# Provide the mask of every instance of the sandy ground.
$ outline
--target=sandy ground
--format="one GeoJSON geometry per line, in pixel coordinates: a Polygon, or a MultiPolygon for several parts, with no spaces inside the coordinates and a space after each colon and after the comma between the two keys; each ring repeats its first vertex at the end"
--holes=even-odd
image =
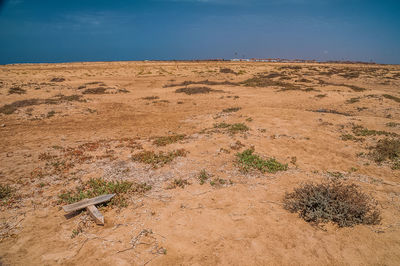
{"type": "Polygon", "coordinates": [[[362,141],[342,140],[341,135],[351,133],[354,124],[370,129],[400,133],[400,103],[383,95],[400,96],[400,66],[365,65],[198,62],[100,62],[98,63],[0,65],[0,106],[28,99],[40,99],[35,105],[18,107],[12,114],[0,114],[0,183],[16,189],[13,198],[1,205],[0,224],[0,264],[9,265],[146,265],[400,265],[400,170],[392,170],[389,163],[377,164],[368,157],[359,155],[384,136],[365,136],[362,141]],[[329,172],[340,172],[343,179],[356,184],[378,201],[383,221],[378,225],[359,225],[348,228],[340,228],[330,224],[315,226],[284,209],[282,203],[283,196],[304,181],[320,182],[331,177],[329,172]],[[153,188],[144,194],[129,194],[128,207],[101,207],[106,221],[104,226],[95,225],[84,211],[72,217],[65,217],[58,196],[90,179],[100,177],[107,180],[146,182],[153,188]],[[219,91],[190,95],[174,92],[183,86],[164,86],[188,81],[221,81],[240,82],[260,74],[278,73],[272,80],[298,85],[302,89],[282,90],[281,86],[253,87],[241,85],[190,85],[186,87],[206,86],[219,91]],[[276,173],[242,173],[235,164],[235,154],[253,145],[256,153],[289,164],[289,170],[276,173]],[[144,150],[170,151],[184,148],[189,153],[157,169],[131,159],[132,155],[144,150]],[[64,156],[66,151],[88,146],[98,145],[84,152],[91,155],[89,159],[74,157],[73,165],[66,166],[69,161],[54,161],[51,156],[64,156]],[[249,132],[233,134],[213,128],[214,123],[244,123],[250,128],[249,132]],[[175,134],[186,134],[183,140],[161,147],[152,144],[152,137],[175,134]],[[222,185],[200,184],[197,178],[202,168],[215,177],[231,181],[222,185]],[[167,189],[173,180],[181,178],[191,183],[183,188],[167,189]],[[106,94],[83,94],[87,88],[106,87],[106,94]],[[22,94],[9,93],[14,86],[26,91],[22,94]],[[221,110],[233,107],[241,107],[237,112],[225,112],[221,110]],[[228,68],[237,73],[221,73],[220,68],[228,68]],[[244,145],[235,151],[237,140],[244,145]],[[326,109],[337,113],[314,112],[326,109]],[[351,85],[366,89],[360,92],[351,85]],[[157,99],[142,99],[156,95],[157,99]]]}

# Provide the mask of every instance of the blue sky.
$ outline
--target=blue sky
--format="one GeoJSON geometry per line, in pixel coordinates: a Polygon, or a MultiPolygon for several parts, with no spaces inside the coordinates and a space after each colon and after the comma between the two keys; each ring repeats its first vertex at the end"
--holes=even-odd
{"type": "Polygon", "coordinates": [[[400,1],[386,0],[377,1],[361,0],[204,0],[150,0],[144,1],[86,0],[0,0],[3,4],[0,10],[0,64],[27,62],[56,62],[132,60],[157,59],[163,60],[250,57],[265,58],[295,58],[325,60],[356,60],[400,64],[400,1]]]}

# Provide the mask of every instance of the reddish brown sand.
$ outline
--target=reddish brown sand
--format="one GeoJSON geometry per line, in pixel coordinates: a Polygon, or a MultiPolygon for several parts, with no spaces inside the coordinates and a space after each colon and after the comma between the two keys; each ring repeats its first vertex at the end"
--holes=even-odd
{"type": "Polygon", "coordinates": [[[0,265],[47,265],[58,264],[77,265],[372,265],[400,265],[400,170],[392,170],[389,162],[378,165],[367,156],[356,156],[361,152],[368,154],[368,148],[384,136],[366,136],[363,142],[341,140],[342,134],[351,134],[352,124],[400,134],[400,126],[388,127],[387,123],[400,123],[400,103],[381,95],[400,97],[400,67],[372,65],[233,63],[214,62],[115,62],[109,63],[35,64],[0,66],[0,106],[27,99],[59,99],[56,103],[21,107],[11,114],[0,114],[0,184],[12,186],[16,191],[12,199],[2,204],[0,218],[0,265]],[[284,209],[282,203],[283,196],[304,181],[320,182],[330,177],[329,172],[341,172],[343,179],[356,184],[378,201],[383,221],[378,225],[359,225],[345,229],[329,224],[314,226],[284,209]],[[68,220],[64,215],[58,195],[90,179],[99,177],[109,180],[126,180],[151,184],[152,189],[143,195],[130,194],[127,207],[101,207],[106,221],[105,226],[95,225],[84,211],[68,220]],[[298,84],[301,90],[281,90],[282,86],[254,87],[230,85],[191,85],[187,87],[204,86],[223,91],[189,95],[174,91],[185,86],[163,87],[168,84],[203,80],[240,82],[261,73],[275,73],[281,74],[271,80],[298,84]],[[231,148],[237,140],[246,145],[238,151],[254,146],[257,154],[289,164],[289,170],[274,174],[252,172],[244,175],[234,164],[237,151],[231,148]],[[40,154],[61,154],[60,150],[95,141],[101,147],[87,153],[94,157],[88,160],[75,161],[73,166],[52,173],[51,160],[39,159],[40,154]],[[140,144],[145,150],[170,151],[183,148],[190,153],[158,169],[132,160],[131,156],[141,151],[140,144]],[[213,129],[213,125],[220,122],[245,124],[251,129],[245,133],[230,134],[223,130],[213,129]],[[166,136],[173,133],[186,135],[186,139],[162,147],[154,146],[151,137],[166,136]],[[233,181],[224,185],[199,184],[197,177],[203,168],[215,177],[233,181]],[[167,189],[173,179],[187,179],[190,184],[183,188],[167,189]],[[86,88],[107,87],[106,94],[82,94],[86,88]],[[61,100],[60,95],[82,95],[82,101],[61,100]],[[26,89],[26,94],[8,94],[11,87],[26,89]],[[227,67],[240,74],[220,73],[220,68],[227,67]],[[242,107],[238,112],[224,113],[223,108],[242,107]],[[333,110],[345,114],[312,112],[319,109],[333,110]],[[356,91],[342,84],[363,87],[365,91],[356,91]],[[66,79],[60,82],[51,82],[56,77],[66,79]],[[159,96],[153,100],[141,99],[149,96],[159,96]],[[361,97],[352,104],[346,100],[361,97]],[[349,78],[345,73],[359,74],[349,78]],[[99,81],[105,84],[86,84],[99,81]],[[78,228],[80,233],[71,237],[78,228]]]}

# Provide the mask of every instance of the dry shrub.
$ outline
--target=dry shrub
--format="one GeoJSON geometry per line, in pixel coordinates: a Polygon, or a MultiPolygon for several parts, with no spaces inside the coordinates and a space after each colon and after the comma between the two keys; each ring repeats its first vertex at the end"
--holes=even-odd
{"type": "Polygon", "coordinates": [[[7,114],[11,114],[13,113],[19,108],[36,105],[41,104],[39,99],[26,99],[28,100],[23,100],[14,102],[10,104],[7,104],[1,107],[0,108],[0,113],[7,114]]]}
{"type": "Polygon", "coordinates": [[[26,94],[26,90],[19,87],[10,87],[8,93],[11,94],[26,94]]]}
{"type": "Polygon", "coordinates": [[[6,200],[7,198],[11,197],[11,196],[14,191],[9,185],[4,185],[0,184],[0,201],[6,200]]]}
{"type": "Polygon", "coordinates": [[[157,96],[147,96],[142,98],[144,100],[156,100],[160,98],[157,96]]]}
{"type": "Polygon", "coordinates": [[[339,74],[338,75],[344,78],[349,79],[357,78],[359,77],[361,73],[356,71],[352,71],[354,72],[350,72],[339,74]]]}
{"type": "Polygon", "coordinates": [[[237,86],[241,84],[231,82],[229,81],[215,81],[203,80],[201,81],[184,81],[180,83],[164,85],[163,87],[168,87],[183,86],[194,85],[192,84],[199,85],[207,85],[211,86],[216,85],[228,85],[237,86]]]}
{"type": "Polygon", "coordinates": [[[379,140],[376,146],[371,148],[373,149],[373,150],[370,155],[371,155],[373,159],[377,162],[382,162],[389,159],[390,160],[395,161],[400,159],[400,140],[395,139],[391,139],[385,138],[386,139],[379,140]]]}
{"type": "Polygon", "coordinates": [[[240,107],[230,107],[232,108],[227,108],[222,110],[222,112],[227,113],[236,112],[240,110],[242,108],[240,107]]]}
{"type": "Polygon", "coordinates": [[[335,83],[329,82],[319,79],[319,84],[324,85],[339,86],[346,87],[356,92],[361,92],[367,90],[364,88],[353,85],[346,84],[340,83],[335,83]]]}
{"type": "Polygon", "coordinates": [[[238,74],[236,72],[229,68],[221,68],[220,71],[220,73],[234,74],[238,74]]]}
{"type": "Polygon", "coordinates": [[[287,76],[283,73],[282,73],[273,72],[265,76],[267,78],[272,78],[281,77],[285,77],[287,76]]]}
{"type": "Polygon", "coordinates": [[[106,90],[108,89],[105,87],[98,87],[96,88],[89,88],[83,91],[82,94],[107,94],[106,90]]]}
{"type": "Polygon", "coordinates": [[[244,86],[253,87],[265,87],[274,86],[283,87],[282,90],[295,90],[300,89],[300,87],[289,83],[274,80],[270,78],[269,79],[269,75],[259,75],[241,82],[244,86]]]}
{"type": "Polygon", "coordinates": [[[400,98],[392,95],[386,94],[381,95],[386,98],[394,101],[400,103],[400,98]]]}
{"type": "Polygon", "coordinates": [[[61,82],[65,81],[65,78],[60,77],[56,77],[52,79],[51,78],[50,82],[61,82]]]}
{"type": "Polygon", "coordinates": [[[175,93],[184,93],[188,95],[197,94],[207,94],[211,92],[224,92],[221,90],[217,90],[209,88],[210,87],[191,87],[181,88],[176,90],[175,93]]]}
{"type": "Polygon", "coordinates": [[[18,101],[12,102],[14,103],[3,105],[5,106],[0,107],[0,113],[6,114],[8,115],[14,113],[17,109],[30,106],[45,104],[59,104],[63,102],[76,101],[82,102],[86,100],[81,100],[82,96],[80,95],[73,95],[67,96],[60,94],[53,98],[43,99],[36,99],[38,98],[29,99],[18,101]]]}
{"type": "Polygon", "coordinates": [[[327,222],[331,222],[335,223],[340,227],[350,227],[359,224],[377,224],[381,221],[380,212],[377,208],[377,203],[373,198],[366,194],[355,184],[347,184],[336,179],[333,179],[320,184],[307,183],[300,186],[290,193],[286,193],[284,200],[284,208],[291,212],[298,213],[305,221],[317,224],[327,222]]]}
{"type": "Polygon", "coordinates": [[[312,112],[323,113],[338,114],[338,115],[351,116],[351,114],[337,111],[336,110],[324,109],[319,109],[317,110],[311,110],[312,112]]]}

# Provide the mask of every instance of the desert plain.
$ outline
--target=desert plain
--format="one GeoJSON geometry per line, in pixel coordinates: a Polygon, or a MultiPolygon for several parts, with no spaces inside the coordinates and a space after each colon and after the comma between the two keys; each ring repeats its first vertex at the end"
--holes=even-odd
{"type": "Polygon", "coordinates": [[[109,62],[46,64],[21,64],[0,66],[0,182],[2,191],[0,221],[0,265],[330,265],[400,265],[400,153],[378,160],[374,156],[374,148],[385,139],[398,140],[400,133],[400,65],[303,63],[223,62],[150,62],[109,62]],[[306,182],[320,183],[333,178],[356,185],[376,200],[381,216],[380,223],[340,227],[333,223],[312,224],[284,208],[283,200],[286,194],[306,182]],[[111,191],[118,193],[114,201],[98,207],[105,217],[105,226],[96,225],[84,210],[67,216],[61,207],[77,200],[111,191]],[[274,157],[279,169],[263,171],[243,168],[238,158],[246,149],[266,160],[274,157]]]}

